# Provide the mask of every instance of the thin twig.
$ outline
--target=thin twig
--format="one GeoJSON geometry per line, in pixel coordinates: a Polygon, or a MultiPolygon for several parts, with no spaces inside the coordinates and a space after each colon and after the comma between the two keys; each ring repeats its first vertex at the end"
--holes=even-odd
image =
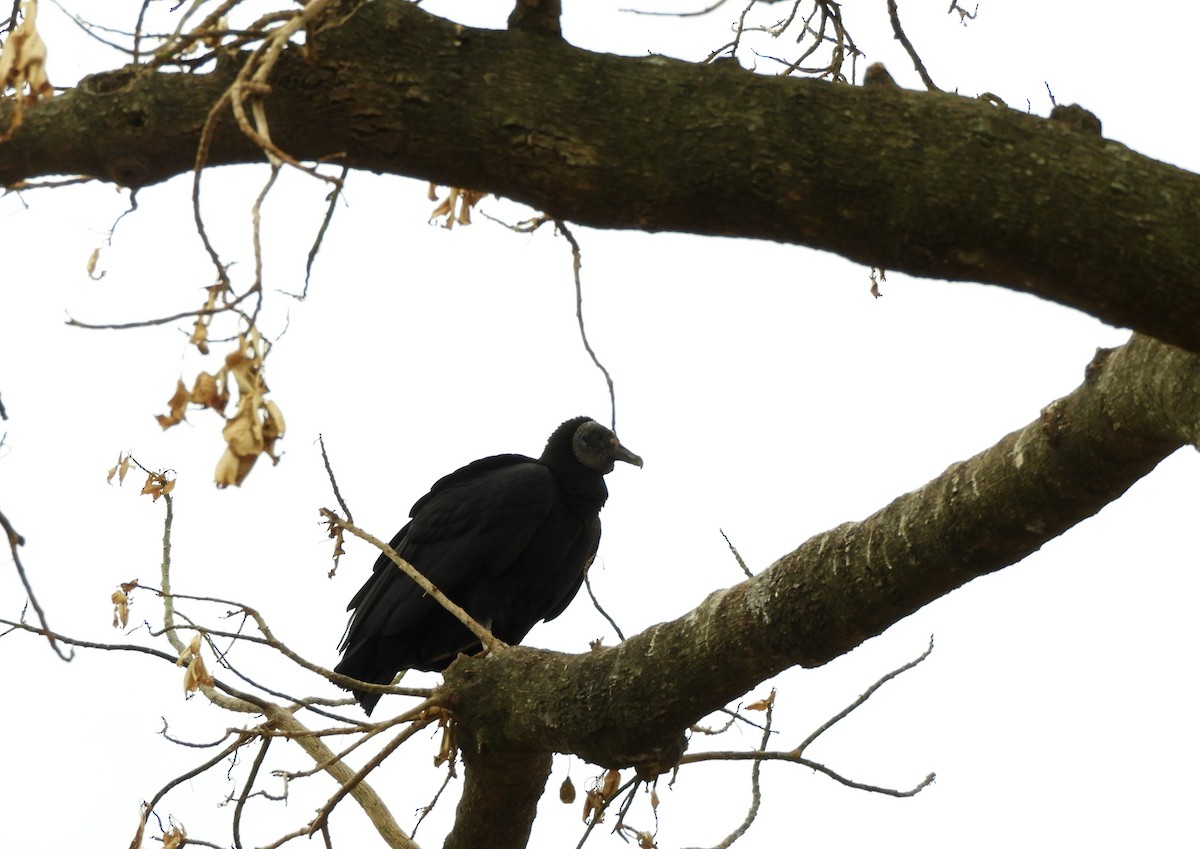
{"type": "Polygon", "coordinates": [[[432,720],[415,722],[402,731],[372,758],[334,793],[318,811],[316,817],[309,824],[266,845],[262,849],[275,849],[297,837],[310,835],[323,828],[329,815],[345,796],[349,794],[377,767],[393,752],[417,732],[428,725],[432,720]]]}
{"type": "Polygon", "coordinates": [[[250,793],[269,748],[272,738],[263,736],[261,745],[258,750],[245,783],[235,805],[232,820],[232,830],[235,849],[242,849],[240,826],[242,813],[245,803],[250,793]]]}
{"type": "Polygon", "coordinates": [[[321,508],[320,513],[331,525],[341,527],[379,549],[405,574],[417,583],[419,587],[459,621],[474,635],[489,652],[495,652],[507,648],[507,644],[497,638],[487,629],[481,625],[462,608],[450,599],[411,564],[399,556],[392,547],[325,508],[321,508]]]}
{"type": "Polygon", "coordinates": [[[936,779],[936,773],[930,773],[915,786],[907,790],[901,790],[862,783],[844,777],[822,764],[797,755],[795,751],[722,751],[690,754],[684,756],[679,762],[679,766],[710,761],[736,761],[740,760],[779,761],[794,763],[817,771],[850,788],[901,798],[914,796],[936,779]]]}
{"type": "Polygon", "coordinates": [[[719,528],[719,531],[726,542],[737,563],[748,578],[755,577],[748,567],[737,549],[723,530],[719,528]]]}
{"type": "Polygon", "coordinates": [[[114,330],[120,330],[162,325],[189,318],[195,318],[214,315],[226,312],[237,311],[237,306],[254,292],[251,290],[239,296],[232,301],[219,307],[197,309],[159,318],[118,324],[94,324],[82,322],[72,318],[68,318],[66,325],[83,329],[114,330]]]}
{"type": "Polygon", "coordinates": [[[161,799],[169,792],[177,786],[202,774],[229,756],[252,740],[255,735],[248,731],[242,731],[236,740],[218,754],[191,770],[174,778],[161,788],[143,809],[143,822],[148,821],[149,816],[161,799]]]}
{"type": "Polygon", "coordinates": [[[579,244],[565,222],[559,219],[553,219],[557,230],[562,233],[569,243],[572,249],[574,282],[576,297],[576,315],[582,342],[586,351],[595,365],[604,376],[610,397],[611,421],[611,429],[617,433],[616,420],[616,409],[614,384],[609,372],[599,360],[588,340],[586,332],[582,309],[581,258],[581,250],[579,244]]]}
{"type": "Polygon", "coordinates": [[[616,622],[601,605],[593,591],[590,582],[590,569],[593,561],[589,562],[584,571],[584,581],[587,592],[596,610],[605,618],[616,633],[621,643],[626,639],[621,628],[617,624],[616,622]]]}
{"type": "Polygon", "coordinates": [[[307,295],[313,265],[331,221],[338,202],[341,196],[349,170],[348,166],[344,165],[333,190],[329,195],[327,208],[321,224],[313,243],[308,253],[305,269],[306,270],[304,287],[297,299],[304,300],[307,295]]]}
{"type": "MultiPolygon", "coordinates": [[[[746,816],[742,823],[712,849],[726,849],[743,836],[755,820],[761,803],[760,774],[762,759],[755,759],[752,764],[751,775],[751,803],[746,816]]],[[[771,695],[766,701],[764,726],[758,753],[765,753],[771,734],[775,691],[773,689],[771,695]]]]}
{"type": "Polygon", "coordinates": [[[898,14],[897,0],[888,0],[888,11],[895,38],[899,40],[913,62],[915,68],[928,90],[933,91],[942,91],[932,80],[918,54],[902,28],[898,14]]]}
{"type": "Polygon", "coordinates": [[[416,834],[421,824],[434,809],[441,796],[451,781],[455,776],[455,770],[451,769],[447,769],[446,777],[429,804],[420,809],[420,814],[412,829],[411,836],[415,839],[416,834]]]}
{"type": "Polygon", "coordinates": [[[323,440],[323,434],[317,434],[324,466],[334,494],[338,504],[348,521],[353,522],[352,514],[348,506],[341,495],[327,452],[325,444],[323,440]]]}
{"type": "Polygon", "coordinates": [[[65,655],[57,643],[57,635],[49,628],[44,611],[37,599],[19,556],[18,547],[23,546],[25,542],[24,538],[19,534],[4,515],[0,511],[0,526],[5,532],[15,566],[28,598],[42,627],[41,633],[46,636],[51,647],[63,661],[70,662],[74,656],[74,650],[65,655]]]}
{"type": "Polygon", "coordinates": [[[645,16],[660,16],[679,17],[681,18],[702,16],[708,14],[724,5],[728,0],[716,0],[712,4],[702,9],[683,12],[673,12],[653,10],[641,10],[633,8],[622,8],[618,9],[619,12],[645,16]]]}
{"type": "Polygon", "coordinates": [[[797,755],[801,755],[807,747],[826,731],[859,707],[884,684],[921,663],[930,655],[934,646],[933,637],[931,636],[928,648],[918,657],[912,661],[888,673],[879,679],[852,703],[817,729],[794,750],[797,755]]]}
{"type": "MultiPolygon", "coordinates": [[[[254,620],[263,637],[228,632],[204,628],[205,633],[264,645],[274,649],[303,668],[317,674],[338,685],[373,692],[404,695],[425,698],[433,691],[426,688],[405,688],[362,681],[334,672],[308,660],[295,652],[275,636],[260,613],[255,609],[237,601],[215,597],[175,593],[170,593],[172,601],[181,599],[225,605],[240,610],[254,620]]],[[[200,629],[196,626],[184,627],[177,626],[172,622],[170,629],[175,632],[200,629]]],[[[139,587],[157,594],[161,591],[151,587],[139,587]]],[[[163,632],[168,630],[164,624],[163,632]]],[[[162,632],[152,632],[156,635],[162,632]]]]}

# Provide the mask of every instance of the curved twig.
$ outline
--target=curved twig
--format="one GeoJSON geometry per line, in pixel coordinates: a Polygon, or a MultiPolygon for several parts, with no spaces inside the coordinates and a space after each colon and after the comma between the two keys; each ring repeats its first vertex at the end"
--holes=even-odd
{"type": "Polygon", "coordinates": [[[610,399],[611,425],[613,432],[617,432],[616,419],[616,407],[614,382],[607,368],[600,362],[587,337],[582,309],[581,258],[581,247],[564,220],[554,219],[555,227],[567,240],[571,247],[573,260],[573,272],[576,300],[576,315],[583,346],[594,364],[605,378],[610,399]]]}

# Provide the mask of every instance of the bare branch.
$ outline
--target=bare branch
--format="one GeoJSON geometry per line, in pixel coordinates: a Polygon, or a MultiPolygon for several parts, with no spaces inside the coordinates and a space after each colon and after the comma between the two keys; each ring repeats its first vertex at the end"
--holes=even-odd
{"type": "Polygon", "coordinates": [[[853,702],[840,712],[826,722],[811,734],[794,750],[797,755],[802,754],[812,742],[864,703],[881,687],[889,681],[920,664],[930,655],[934,646],[932,635],[928,647],[918,658],[888,673],[879,679],[853,702]]]}
{"type": "Polygon", "coordinates": [[[27,597],[41,625],[40,633],[45,635],[51,647],[62,661],[70,662],[74,656],[74,651],[64,654],[57,644],[57,635],[49,628],[44,611],[37,599],[19,556],[18,547],[23,546],[25,542],[24,538],[16,531],[4,514],[0,511],[0,526],[5,532],[10,549],[12,558],[27,597]]]}
{"type": "Polygon", "coordinates": [[[245,803],[251,792],[270,745],[272,737],[264,737],[259,747],[245,783],[235,805],[232,821],[232,831],[235,849],[242,849],[240,828],[241,818],[245,803]]]}
{"type": "Polygon", "coordinates": [[[318,439],[320,446],[322,459],[336,500],[339,506],[349,522],[353,522],[352,514],[341,494],[328,456],[323,438],[323,434],[318,434],[318,439]]]}
{"type": "Polygon", "coordinates": [[[582,311],[581,256],[580,246],[564,220],[554,219],[556,229],[563,234],[571,246],[573,261],[573,274],[576,298],[576,315],[582,342],[586,351],[594,364],[604,377],[610,398],[611,426],[612,431],[617,433],[615,391],[613,381],[609,372],[599,360],[588,340],[582,311]]]}
{"type": "Polygon", "coordinates": [[[932,80],[918,54],[902,28],[898,13],[897,0],[888,0],[888,11],[895,38],[899,40],[913,62],[916,70],[927,88],[932,91],[941,91],[932,80]]]}
{"type": "Polygon", "coordinates": [[[620,641],[625,641],[625,636],[622,630],[615,621],[601,605],[593,591],[590,581],[590,573],[591,567],[594,562],[594,558],[588,564],[584,571],[584,582],[586,590],[596,610],[606,619],[617,635],[620,641]]]}
{"type": "MultiPolygon", "coordinates": [[[[752,764],[751,775],[751,803],[746,816],[742,823],[724,839],[712,849],[726,849],[744,835],[756,818],[761,803],[760,774],[762,759],[755,759],[752,764]]],[[[765,701],[765,718],[762,736],[758,750],[760,754],[765,752],[770,738],[775,694],[773,689],[770,695],[765,701]]]]}

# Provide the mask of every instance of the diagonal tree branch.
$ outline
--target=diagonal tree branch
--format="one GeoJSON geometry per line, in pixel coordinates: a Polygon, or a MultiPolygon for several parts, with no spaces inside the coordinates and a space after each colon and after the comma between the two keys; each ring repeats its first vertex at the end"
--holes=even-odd
{"type": "MultiPolygon", "coordinates": [[[[1079,389],[1047,406],[1036,420],[860,522],[847,523],[812,538],[755,577],[709,596],[699,607],[679,619],[653,627],[618,646],[575,656],[517,646],[494,658],[461,658],[448,669],[438,696],[456,712],[456,740],[469,766],[553,751],[574,753],[603,767],[632,767],[649,777],[675,766],[685,748],[683,730],[760,682],[793,665],[816,666],[832,660],[921,607],[980,576],[1013,564],[1108,504],[1180,446],[1200,439],[1200,358],[1136,335],[1124,348],[1098,351],[1079,389]]],[[[470,809],[460,808],[458,829],[471,834],[470,809]]],[[[498,795],[512,788],[491,788],[498,795]]]]}
{"type": "MultiPolygon", "coordinates": [[[[956,95],[906,91],[887,83],[853,87],[691,64],[655,56],[634,58],[589,53],[543,35],[470,29],[438,18],[402,0],[378,0],[316,35],[317,50],[285,49],[274,67],[263,103],[274,143],[296,159],[312,161],[335,155],[343,165],[502,194],[556,217],[588,226],[743,236],[813,246],[874,267],[924,276],[990,283],[1037,294],[1200,353],[1200,258],[1200,177],[1138,155],[1076,122],[1036,117],[956,95]]],[[[161,73],[138,65],[86,78],[76,89],[27,109],[21,130],[0,148],[0,181],[7,186],[42,174],[83,173],[136,187],[190,171],[209,109],[233,86],[242,57],[234,56],[210,73],[161,73]]],[[[212,165],[263,161],[264,155],[230,120],[223,120],[213,135],[205,160],[212,165]]],[[[0,125],[6,125],[12,106],[0,103],[0,125]]]]}

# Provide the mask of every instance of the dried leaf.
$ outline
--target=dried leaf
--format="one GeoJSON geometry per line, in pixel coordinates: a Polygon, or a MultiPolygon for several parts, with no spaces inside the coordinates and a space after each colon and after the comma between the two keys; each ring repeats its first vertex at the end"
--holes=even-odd
{"type": "Polygon", "coordinates": [[[181,653],[176,662],[176,666],[182,666],[191,657],[199,653],[202,642],[202,633],[197,633],[187,647],[181,653]]]}
{"type": "Polygon", "coordinates": [[[214,477],[217,487],[222,488],[232,485],[240,486],[247,476],[255,463],[258,455],[254,454],[246,457],[239,457],[227,448],[218,462],[214,477]]]}
{"type": "Polygon", "coordinates": [[[190,395],[182,380],[178,380],[176,390],[172,398],[168,401],[169,415],[157,415],[156,419],[164,430],[175,425],[184,420],[186,411],[186,405],[190,399],[190,395]]]}
{"type": "Polygon", "coordinates": [[[246,396],[242,395],[236,415],[228,421],[223,429],[222,434],[230,450],[239,457],[250,455],[255,456],[262,452],[264,446],[262,425],[255,414],[254,408],[246,403],[246,396]]]}
{"type": "Polygon", "coordinates": [[[194,692],[202,686],[212,686],[214,682],[207,670],[206,666],[201,655],[202,633],[197,633],[191,642],[180,655],[176,662],[177,666],[188,663],[183,682],[185,693],[194,692]]]}
{"type": "Polygon", "coordinates": [[[130,845],[130,849],[141,849],[143,841],[144,831],[146,823],[146,806],[144,802],[142,808],[139,814],[139,824],[135,835],[130,845]]]}
{"type": "Polygon", "coordinates": [[[754,702],[745,706],[745,710],[764,711],[775,703],[776,690],[772,689],[770,695],[765,699],[754,702]]]}
{"type": "Polygon", "coordinates": [[[601,792],[605,800],[611,800],[616,793],[620,785],[620,771],[611,768],[605,775],[601,788],[601,792]]]}
{"type": "Polygon", "coordinates": [[[97,281],[102,280],[106,275],[107,271],[101,271],[98,276],[95,271],[101,253],[100,248],[95,248],[89,257],[87,264],[87,273],[90,278],[97,281]]]}
{"type": "Polygon", "coordinates": [[[208,332],[208,328],[210,316],[206,315],[196,316],[193,328],[193,332],[189,338],[188,343],[194,345],[198,349],[201,354],[207,355],[209,352],[209,348],[207,344],[208,332]]]}
{"type": "Polygon", "coordinates": [[[229,399],[228,393],[223,382],[207,372],[201,372],[196,377],[190,395],[191,402],[205,408],[213,409],[222,415],[229,399]]]}
{"type": "Polygon", "coordinates": [[[185,845],[186,839],[186,832],[181,826],[173,826],[170,831],[166,832],[162,838],[163,849],[180,849],[185,845]]]}
{"type": "Polygon", "coordinates": [[[107,475],[107,482],[111,484],[112,478],[117,477],[119,485],[123,484],[124,479],[132,464],[130,455],[120,454],[118,458],[118,463],[110,469],[107,475]]]}
{"type": "Polygon", "coordinates": [[[22,5],[23,20],[10,34],[0,53],[0,92],[5,88],[13,88],[19,98],[35,101],[41,97],[53,95],[53,87],[49,82],[45,72],[46,48],[36,28],[37,0],[26,0],[22,5]],[[28,86],[28,95],[23,91],[28,86]]]}
{"type": "Polygon", "coordinates": [[[153,501],[157,501],[159,497],[170,493],[174,488],[175,484],[175,480],[166,478],[164,474],[160,473],[148,473],[148,478],[141,491],[140,494],[147,494],[151,495],[153,501]]]}
{"type": "MultiPolygon", "coordinates": [[[[457,223],[465,226],[471,223],[470,209],[489,193],[452,187],[446,199],[439,203],[430,216],[430,221],[440,218],[445,218],[443,226],[450,229],[457,223]]],[[[431,201],[437,199],[432,183],[428,194],[431,201]]]]}
{"type": "Polygon", "coordinates": [[[589,822],[595,816],[594,822],[599,822],[603,821],[603,811],[604,801],[600,794],[597,790],[591,789],[585,795],[585,800],[583,806],[583,814],[582,818],[585,823],[589,822]]]}
{"type": "Polygon", "coordinates": [[[576,790],[569,776],[563,780],[559,790],[559,797],[561,802],[565,804],[573,804],[576,798],[576,790]]]}
{"type": "Polygon", "coordinates": [[[656,788],[651,788],[650,799],[652,810],[656,812],[659,805],[659,799],[656,788]]]}
{"type": "Polygon", "coordinates": [[[202,657],[198,654],[193,657],[186,670],[183,684],[185,693],[195,692],[202,686],[213,686],[214,682],[208,672],[202,657]]]}
{"type": "Polygon", "coordinates": [[[112,593],[111,599],[114,606],[113,623],[114,628],[123,628],[127,626],[129,601],[127,594],[121,590],[117,590],[112,593]]]}

